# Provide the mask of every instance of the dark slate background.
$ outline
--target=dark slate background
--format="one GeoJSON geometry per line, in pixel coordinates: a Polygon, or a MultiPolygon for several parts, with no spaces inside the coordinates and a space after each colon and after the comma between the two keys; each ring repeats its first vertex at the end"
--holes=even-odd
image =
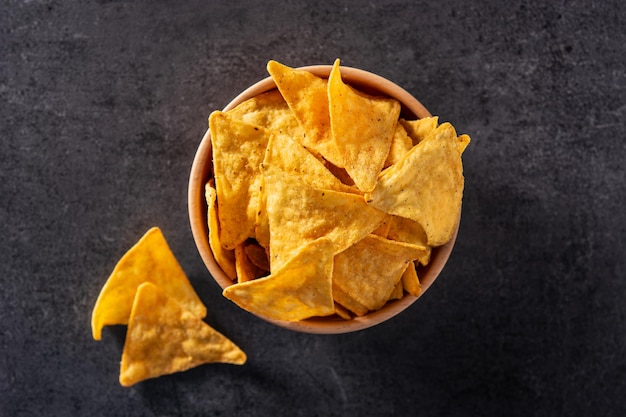
{"type": "Polygon", "coordinates": [[[626,7],[621,0],[595,1],[313,1],[237,2],[4,0],[0,12],[0,416],[192,416],[626,416],[626,302],[625,223],[626,7]],[[473,142],[464,155],[466,186],[461,229],[452,258],[435,285],[416,303],[392,321],[359,333],[331,336],[301,334],[274,327],[242,311],[223,298],[197,253],[188,222],[186,195],[190,165],[212,110],[221,108],[243,88],[266,76],[265,63],[272,58],[289,65],[331,64],[339,56],[344,65],[362,68],[392,79],[419,98],[431,112],[472,136],[473,142]],[[122,389],[117,380],[125,328],[107,328],[100,343],[90,339],[90,313],[99,291],[118,259],[150,226],[160,226],[209,311],[206,321],[238,343],[250,356],[246,366],[210,365],[122,389]]]}

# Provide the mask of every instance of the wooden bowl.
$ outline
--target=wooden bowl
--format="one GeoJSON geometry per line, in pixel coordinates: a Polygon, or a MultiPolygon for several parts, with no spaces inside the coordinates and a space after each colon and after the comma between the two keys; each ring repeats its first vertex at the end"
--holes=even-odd
{"type": "MultiPolygon", "coordinates": [[[[208,129],[201,141],[193,162],[190,175],[188,194],[188,208],[192,232],[199,252],[211,275],[222,289],[233,284],[214,259],[209,243],[207,219],[207,206],[204,187],[212,174],[212,159],[210,133],[208,129]]],[[[345,320],[335,316],[314,318],[296,322],[279,321],[261,317],[262,319],[288,329],[303,332],[321,334],[336,334],[352,332],[372,327],[394,317],[415,302],[419,298],[406,294],[402,299],[391,301],[379,310],[368,313],[366,316],[345,320]]],[[[431,116],[428,110],[415,98],[399,86],[384,78],[363,70],[341,66],[342,79],[347,83],[366,93],[392,97],[399,101],[402,106],[401,116],[408,119],[422,118],[431,116]]],[[[453,238],[446,244],[432,250],[430,263],[426,267],[418,266],[417,272],[422,286],[422,295],[431,286],[444,267],[451,253],[458,231],[458,224],[453,238]]],[[[223,110],[227,111],[248,99],[276,88],[274,81],[268,77],[251,86],[232,100],[223,110]]],[[[300,68],[327,79],[333,66],[317,65],[300,68]]]]}

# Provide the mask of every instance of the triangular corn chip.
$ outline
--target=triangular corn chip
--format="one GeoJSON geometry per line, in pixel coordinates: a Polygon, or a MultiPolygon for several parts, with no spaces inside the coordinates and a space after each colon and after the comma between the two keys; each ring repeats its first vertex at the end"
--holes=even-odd
{"type": "Polygon", "coordinates": [[[259,277],[264,275],[264,271],[262,271],[252,262],[248,256],[245,251],[245,244],[241,244],[234,249],[235,257],[235,262],[237,277],[237,283],[245,282],[253,280],[259,277]]]}
{"type": "Polygon", "coordinates": [[[448,123],[444,123],[418,144],[398,162],[381,173],[377,184],[372,193],[365,195],[367,202],[380,210],[416,221],[421,225],[426,233],[428,246],[438,246],[444,244],[450,240],[459,221],[464,184],[462,160],[455,129],[448,123]]]}
{"type": "Polygon", "coordinates": [[[280,92],[298,120],[305,133],[305,137],[298,137],[293,139],[302,140],[302,145],[336,165],[342,167],[343,161],[335,145],[331,133],[327,91],[327,81],[307,71],[295,69],[274,61],[268,61],[267,70],[276,84],[280,92]]]}
{"type": "Polygon", "coordinates": [[[413,147],[413,143],[402,124],[397,123],[396,127],[387,158],[384,164],[383,168],[385,168],[396,163],[413,147]]]}
{"type": "Polygon", "coordinates": [[[344,159],[344,167],[358,188],[365,193],[373,190],[378,176],[383,167],[389,151],[401,108],[398,101],[390,98],[369,96],[352,88],[342,81],[338,59],[331,72],[328,82],[328,91],[332,136],[337,148],[344,159]]]}
{"type": "Polygon", "coordinates": [[[409,265],[402,276],[402,280],[401,280],[403,288],[410,294],[416,297],[420,296],[422,291],[421,286],[416,270],[415,264],[412,261],[409,265]]]}
{"type": "Polygon", "coordinates": [[[403,126],[411,140],[413,145],[416,145],[424,139],[434,131],[438,126],[438,116],[432,116],[420,119],[414,120],[410,120],[400,119],[399,124],[403,126]]]}
{"type": "Polygon", "coordinates": [[[193,314],[198,317],[203,318],[206,314],[206,308],[200,300],[174,255],[171,251],[160,229],[155,227],[149,230],[120,260],[100,292],[92,313],[92,335],[95,340],[100,340],[102,328],[109,325],[127,324],[129,319],[134,298],[138,286],[146,281],[156,284],[193,314]]]}
{"type": "Polygon", "coordinates": [[[389,228],[386,236],[388,239],[425,247],[426,248],[423,255],[418,260],[422,265],[426,265],[430,262],[431,249],[428,245],[427,235],[421,225],[413,220],[398,216],[392,215],[389,220],[389,228]]]}
{"type": "Polygon", "coordinates": [[[385,213],[366,204],[364,198],[360,195],[329,190],[319,190],[308,185],[297,178],[270,165],[264,165],[264,180],[267,199],[267,209],[270,231],[270,264],[272,272],[279,268],[298,251],[300,247],[319,238],[326,237],[332,240],[335,254],[344,250],[361,239],[379,226],[386,217],[385,213]]]}
{"type": "Polygon", "coordinates": [[[248,124],[259,126],[272,131],[278,135],[301,139],[305,134],[294,114],[278,90],[271,90],[271,91],[258,95],[247,100],[227,112],[231,116],[240,120],[248,124]]]}
{"type": "Polygon", "coordinates": [[[327,239],[318,239],[303,247],[279,269],[267,277],[229,286],[223,291],[223,295],[241,307],[261,317],[289,321],[298,321],[314,316],[327,316],[335,313],[331,287],[331,279],[333,267],[333,243],[327,239]]]}
{"type": "Polygon", "coordinates": [[[410,245],[385,239],[375,235],[369,235],[344,251],[336,255],[334,260],[333,285],[339,288],[358,302],[370,310],[377,310],[385,304],[396,287],[409,263],[418,258],[422,255],[422,248],[414,245],[410,245]]]}
{"type": "Polygon", "coordinates": [[[209,122],[213,151],[214,171],[220,227],[220,242],[227,249],[233,249],[249,237],[254,237],[257,211],[259,205],[260,177],[259,167],[264,157],[271,132],[263,128],[245,123],[223,112],[215,111],[210,115],[209,122]]]}
{"type": "MultiPolygon", "coordinates": [[[[360,317],[366,315],[369,311],[367,307],[357,301],[350,295],[345,292],[339,287],[335,283],[334,282],[332,286],[333,292],[333,297],[337,305],[338,305],[360,317]]],[[[345,317],[348,319],[350,317],[345,317]]]]}
{"type": "Polygon", "coordinates": [[[213,255],[217,263],[228,277],[234,280],[236,276],[234,252],[223,247],[219,239],[219,223],[217,211],[216,192],[215,188],[209,182],[205,186],[205,195],[208,207],[208,213],[209,243],[213,255]]]}
{"type": "Polygon", "coordinates": [[[246,354],[230,340],[197,317],[184,309],[174,300],[152,283],[144,283],[137,290],[129,322],[122,356],[119,381],[124,386],[129,386],[143,380],[186,370],[207,363],[220,362],[240,365],[246,362],[246,354]]]}
{"type": "Polygon", "coordinates": [[[269,141],[266,154],[263,162],[274,166],[282,170],[287,173],[298,176],[302,181],[318,189],[328,189],[338,191],[353,193],[360,193],[357,189],[344,184],[320,161],[299,143],[285,136],[273,136],[269,141]]]}

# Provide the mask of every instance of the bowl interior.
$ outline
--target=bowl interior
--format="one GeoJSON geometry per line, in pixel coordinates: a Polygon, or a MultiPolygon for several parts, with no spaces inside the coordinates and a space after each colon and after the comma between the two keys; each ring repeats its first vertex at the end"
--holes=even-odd
{"type": "MultiPolygon", "coordinates": [[[[207,130],[197,150],[191,170],[188,193],[188,206],[191,228],[199,253],[212,276],[222,289],[233,284],[216,262],[209,245],[207,218],[207,205],[204,192],[205,183],[212,177],[212,162],[210,132],[207,130]]],[[[400,313],[419,298],[407,294],[401,299],[388,302],[382,309],[368,313],[366,316],[345,320],[335,316],[309,319],[297,322],[279,321],[261,317],[265,320],[288,329],[310,333],[329,334],[345,333],[364,329],[381,323],[400,313]]],[[[405,90],[388,80],[372,73],[358,69],[342,66],[342,80],[366,93],[393,97],[402,104],[401,116],[410,119],[428,117],[432,115],[421,103],[405,90]]],[[[438,276],[450,256],[458,231],[458,225],[453,237],[448,243],[432,250],[430,263],[426,267],[418,266],[417,272],[422,286],[422,294],[429,288],[438,276]]],[[[276,88],[272,78],[268,77],[251,86],[232,100],[223,110],[230,110],[242,102],[257,95],[276,88]]],[[[328,65],[300,67],[326,79],[329,75],[333,66],[328,65]]]]}

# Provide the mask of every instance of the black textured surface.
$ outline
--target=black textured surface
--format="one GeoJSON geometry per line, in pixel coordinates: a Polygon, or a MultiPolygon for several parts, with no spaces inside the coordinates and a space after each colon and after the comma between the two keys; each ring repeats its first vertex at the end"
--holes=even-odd
{"type": "Polygon", "coordinates": [[[181,416],[212,415],[235,416],[411,416],[626,416],[626,303],[625,224],[626,8],[621,1],[450,1],[440,2],[282,1],[272,2],[84,1],[8,0],[0,4],[0,416],[181,416]],[[434,113],[474,138],[464,157],[466,186],[462,224],[453,256],[440,278],[418,303],[386,324],[354,334],[327,336],[293,333],[258,320],[222,298],[196,251],[188,223],[186,189],[191,162],[211,111],[222,107],[244,87],[266,76],[265,63],[272,58],[289,65],[330,64],[338,56],[344,64],[384,75],[413,93],[434,113]],[[160,226],[209,311],[207,321],[239,344],[250,355],[246,366],[210,365],[123,389],[117,382],[124,327],[105,329],[102,342],[90,340],[90,313],[101,286],[121,255],[152,225],[160,226]]]}

